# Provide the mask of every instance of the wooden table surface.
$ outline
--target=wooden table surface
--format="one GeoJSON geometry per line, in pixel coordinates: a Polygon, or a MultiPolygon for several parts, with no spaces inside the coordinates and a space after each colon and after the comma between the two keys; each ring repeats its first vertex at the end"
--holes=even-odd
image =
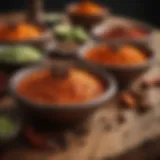
{"type": "MultiPolygon", "coordinates": [[[[24,152],[27,156],[30,152],[32,155],[32,159],[36,160],[41,160],[44,155],[50,155],[55,160],[106,160],[112,158],[119,160],[124,159],[135,160],[147,160],[152,159],[155,155],[160,157],[160,106],[160,90],[154,89],[151,93],[151,95],[155,100],[153,104],[152,109],[148,112],[142,114],[138,113],[134,110],[129,109],[125,110],[120,110],[117,104],[116,100],[114,100],[109,104],[105,106],[94,114],[87,123],[88,123],[88,132],[83,135],[78,135],[69,130],[65,133],[65,137],[67,140],[67,146],[65,149],[54,152],[52,151],[44,152],[46,151],[39,151],[32,149],[24,150],[22,149],[17,151],[9,152],[8,156],[8,160],[23,160],[21,159],[28,160],[31,158],[24,157],[24,152]],[[119,121],[119,117],[123,115],[124,122],[119,121]]],[[[143,76],[151,78],[149,77],[160,75],[159,69],[160,65],[160,31],[155,30],[153,40],[150,45],[151,45],[157,56],[157,61],[151,70],[143,76]]],[[[8,104],[12,103],[10,98],[6,97],[6,99],[1,101],[1,105],[7,102],[8,104]]],[[[134,84],[136,88],[138,82],[134,84]]]]}

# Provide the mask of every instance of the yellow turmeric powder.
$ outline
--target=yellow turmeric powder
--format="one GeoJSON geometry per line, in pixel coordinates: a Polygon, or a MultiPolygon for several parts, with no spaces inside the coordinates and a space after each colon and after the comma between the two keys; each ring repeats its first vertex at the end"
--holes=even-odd
{"type": "Polygon", "coordinates": [[[84,1],[80,3],[75,5],[71,8],[71,12],[76,14],[83,15],[95,15],[103,13],[104,11],[103,7],[100,6],[94,3],[92,3],[88,1],[84,1]]]}
{"type": "Polygon", "coordinates": [[[100,46],[93,48],[88,51],[87,52],[85,58],[86,59],[94,62],[97,63],[109,65],[125,66],[126,65],[134,65],[142,63],[147,60],[147,56],[142,51],[135,47],[128,45],[121,46],[117,51],[114,51],[109,47],[105,45],[100,45],[100,46]]]}
{"type": "Polygon", "coordinates": [[[20,41],[29,40],[39,37],[42,32],[40,28],[34,25],[25,23],[21,23],[23,24],[17,24],[17,25],[13,27],[14,26],[7,25],[7,24],[0,27],[0,41],[20,41]]]}

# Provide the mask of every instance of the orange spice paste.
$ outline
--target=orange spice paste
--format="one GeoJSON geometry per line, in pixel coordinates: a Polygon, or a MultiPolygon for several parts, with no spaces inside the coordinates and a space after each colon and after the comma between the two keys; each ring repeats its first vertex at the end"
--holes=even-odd
{"type": "Polygon", "coordinates": [[[109,65],[119,65],[117,66],[134,65],[139,64],[145,62],[147,59],[147,57],[142,51],[135,47],[128,45],[121,46],[117,51],[114,51],[106,45],[100,45],[97,47],[93,48],[88,51],[87,52],[85,58],[86,59],[94,62],[97,63],[109,65]]]}
{"type": "Polygon", "coordinates": [[[42,30],[38,27],[34,25],[25,23],[22,23],[18,24],[14,25],[16,26],[11,26],[7,24],[1,26],[0,29],[0,41],[18,41],[29,40],[39,37],[42,32],[42,30]]]}
{"type": "Polygon", "coordinates": [[[91,15],[100,14],[104,12],[104,11],[103,7],[100,6],[94,3],[92,3],[88,1],[84,2],[86,1],[79,3],[73,6],[72,5],[71,12],[73,13],[81,15],[91,15]]]}
{"type": "Polygon", "coordinates": [[[69,75],[64,78],[59,78],[53,77],[52,70],[47,68],[46,68],[33,73],[21,82],[17,89],[20,94],[30,100],[35,102],[47,104],[72,104],[76,103],[85,102],[93,99],[102,94],[104,89],[102,82],[96,77],[95,77],[87,72],[76,69],[70,69],[69,71],[69,75]]]}

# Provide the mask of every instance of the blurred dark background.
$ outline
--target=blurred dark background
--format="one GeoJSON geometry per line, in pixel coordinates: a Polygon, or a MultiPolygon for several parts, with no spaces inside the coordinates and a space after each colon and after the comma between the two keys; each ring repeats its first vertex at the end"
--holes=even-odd
{"type": "MultiPolygon", "coordinates": [[[[157,27],[160,27],[159,15],[160,11],[160,6],[158,2],[158,0],[94,0],[97,2],[103,4],[111,9],[113,13],[127,16],[135,18],[151,24],[157,27]]],[[[0,12],[7,12],[21,10],[25,9],[25,8],[27,1],[28,0],[5,0],[3,1],[1,0],[0,8],[0,12]]],[[[63,11],[66,4],[72,2],[76,2],[76,0],[44,0],[46,10],[59,10],[63,11]]]]}

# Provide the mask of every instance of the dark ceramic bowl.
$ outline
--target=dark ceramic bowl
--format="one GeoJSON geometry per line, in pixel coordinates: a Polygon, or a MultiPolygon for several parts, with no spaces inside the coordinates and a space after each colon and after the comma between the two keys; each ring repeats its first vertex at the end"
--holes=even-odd
{"type": "Polygon", "coordinates": [[[109,11],[106,10],[104,13],[92,15],[84,15],[76,14],[71,12],[71,8],[75,5],[77,4],[75,3],[68,5],[67,8],[67,14],[72,24],[75,25],[83,26],[86,30],[90,30],[91,29],[97,25],[101,23],[108,18],[109,14],[109,11]]]}
{"type": "Polygon", "coordinates": [[[30,101],[17,92],[17,87],[21,82],[26,77],[32,73],[37,71],[44,67],[44,66],[31,67],[26,69],[24,69],[16,73],[11,79],[9,87],[12,95],[16,100],[19,105],[24,109],[26,113],[29,117],[30,121],[35,121],[38,119],[38,123],[41,125],[46,124],[46,122],[50,123],[54,123],[68,125],[80,122],[86,119],[91,113],[97,109],[102,107],[104,103],[109,101],[115,95],[117,87],[116,88],[116,83],[112,77],[112,76],[107,73],[103,72],[103,70],[100,70],[93,66],[86,63],[82,61],[76,61],[75,66],[93,74],[100,78],[104,84],[105,90],[103,94],[99,97],[90,101],[87,103],[83,103],[64,105],[66,104],[60,105],[52,105],[42,104],[30,101]],[[39,122],[40,120],[41,122],[40,124],[39,122]]]}
{"type": "Polygon", "coordinates": [[[127,18],[117,17],[113,17],[106,23],[105,23],[98,25],[92,29],[91,33],[91,37],[96,41],[101,42],[109,42],[107,41],[114,42],[126,42],[130,41],[144,43],[144,44],[148,44],[152,41],[153,33],[153,27],[144,23],[135,20],[131,20],[127,18]],[[124,38],[120,37],[118,38],[112,37],[114,38],[108,37],[103,37],[103,33],[107,30],[108,27],[108,31],[113,29],[111,28],[117,26],[122,26],[120,25],[129,26],[135,26],[135,27],[140,29],[145,32],[144,36],[137,38],[124,38]]]}
{"type": "MultiPolygon", "coordinates": [[[[38,61],[34,62],[20,63],[12,63],[0,61],[0,72],[4,74],[2,75],[5,76],[1,78],[5,78],[6,82],[7,81],[10,79],[10,75],[11,77],[13,73],[20,69],[31,65],[35,65],[43,62],[43,59],[45,59],[45,56],[43,54],[44,51],[36,46],[32,45],[28,45],[26,46],[31,46],[35,47],[40,50],[40,51],[42,54],[42,59],[38,61]]],[[[7,85],[5,86],[2,87],[4,88],[0,88],[0,92],[2,95],[6,93],[8,82],[4,83],[7,85]]],[[[10,45],[1,45],[0,48],[0,50],[3,49],[7,48],[7,46],[12,46],[10,45]]],[[[14,45],[16,44],[11,44],[14,45]]]]}
{"type": "Polygon", "coordinates": [[[2,108],[1,106],[0,113],[0,117],[2,116],[3,118],[3,116],[14,122],[15,122],[16,126],[17,125],[14,132],[9,136],[5,136],[1,137],[0,135],[0,150],[3,150],[9,148],[13,141],[14,142],[16,140],[21,133],[23,125],[23,118],[22,118],[23,116],[19,109],[20,108],[14,107],[10,108],[5,106],[2,108]]]}
{"type": "MultiPolygon", "coordinates": [[[[118,82],[120,89],[124,89],[126,87],[137,78],[147,71],[148,71],[149,68],[153,66],[155,58],[155,55],[153,51],[147,46],[143,44],[139,43],[132,42],[124,43],[122,41],[122,44],[130,44],[131,45],[143,51],[146,55],[148,58],[149,59],[145,62],[144,63],[132,66],[118,66],[104,65],[91,62],[92,61],[85,60],[86,51],[96,46],[94,43],[92,44],[87,45],[81,48],[79,52],[79,58],[84,60],[91,64],[99,67],[104,69],[108,72],[112,73],[114,75],[118,82]]],[[[108,43],[110,42],[106,43],[104,44],[110,44],[108,43]]],[[[122,45],[120,44],[118,44],[116,45],[122,45]]]]}

